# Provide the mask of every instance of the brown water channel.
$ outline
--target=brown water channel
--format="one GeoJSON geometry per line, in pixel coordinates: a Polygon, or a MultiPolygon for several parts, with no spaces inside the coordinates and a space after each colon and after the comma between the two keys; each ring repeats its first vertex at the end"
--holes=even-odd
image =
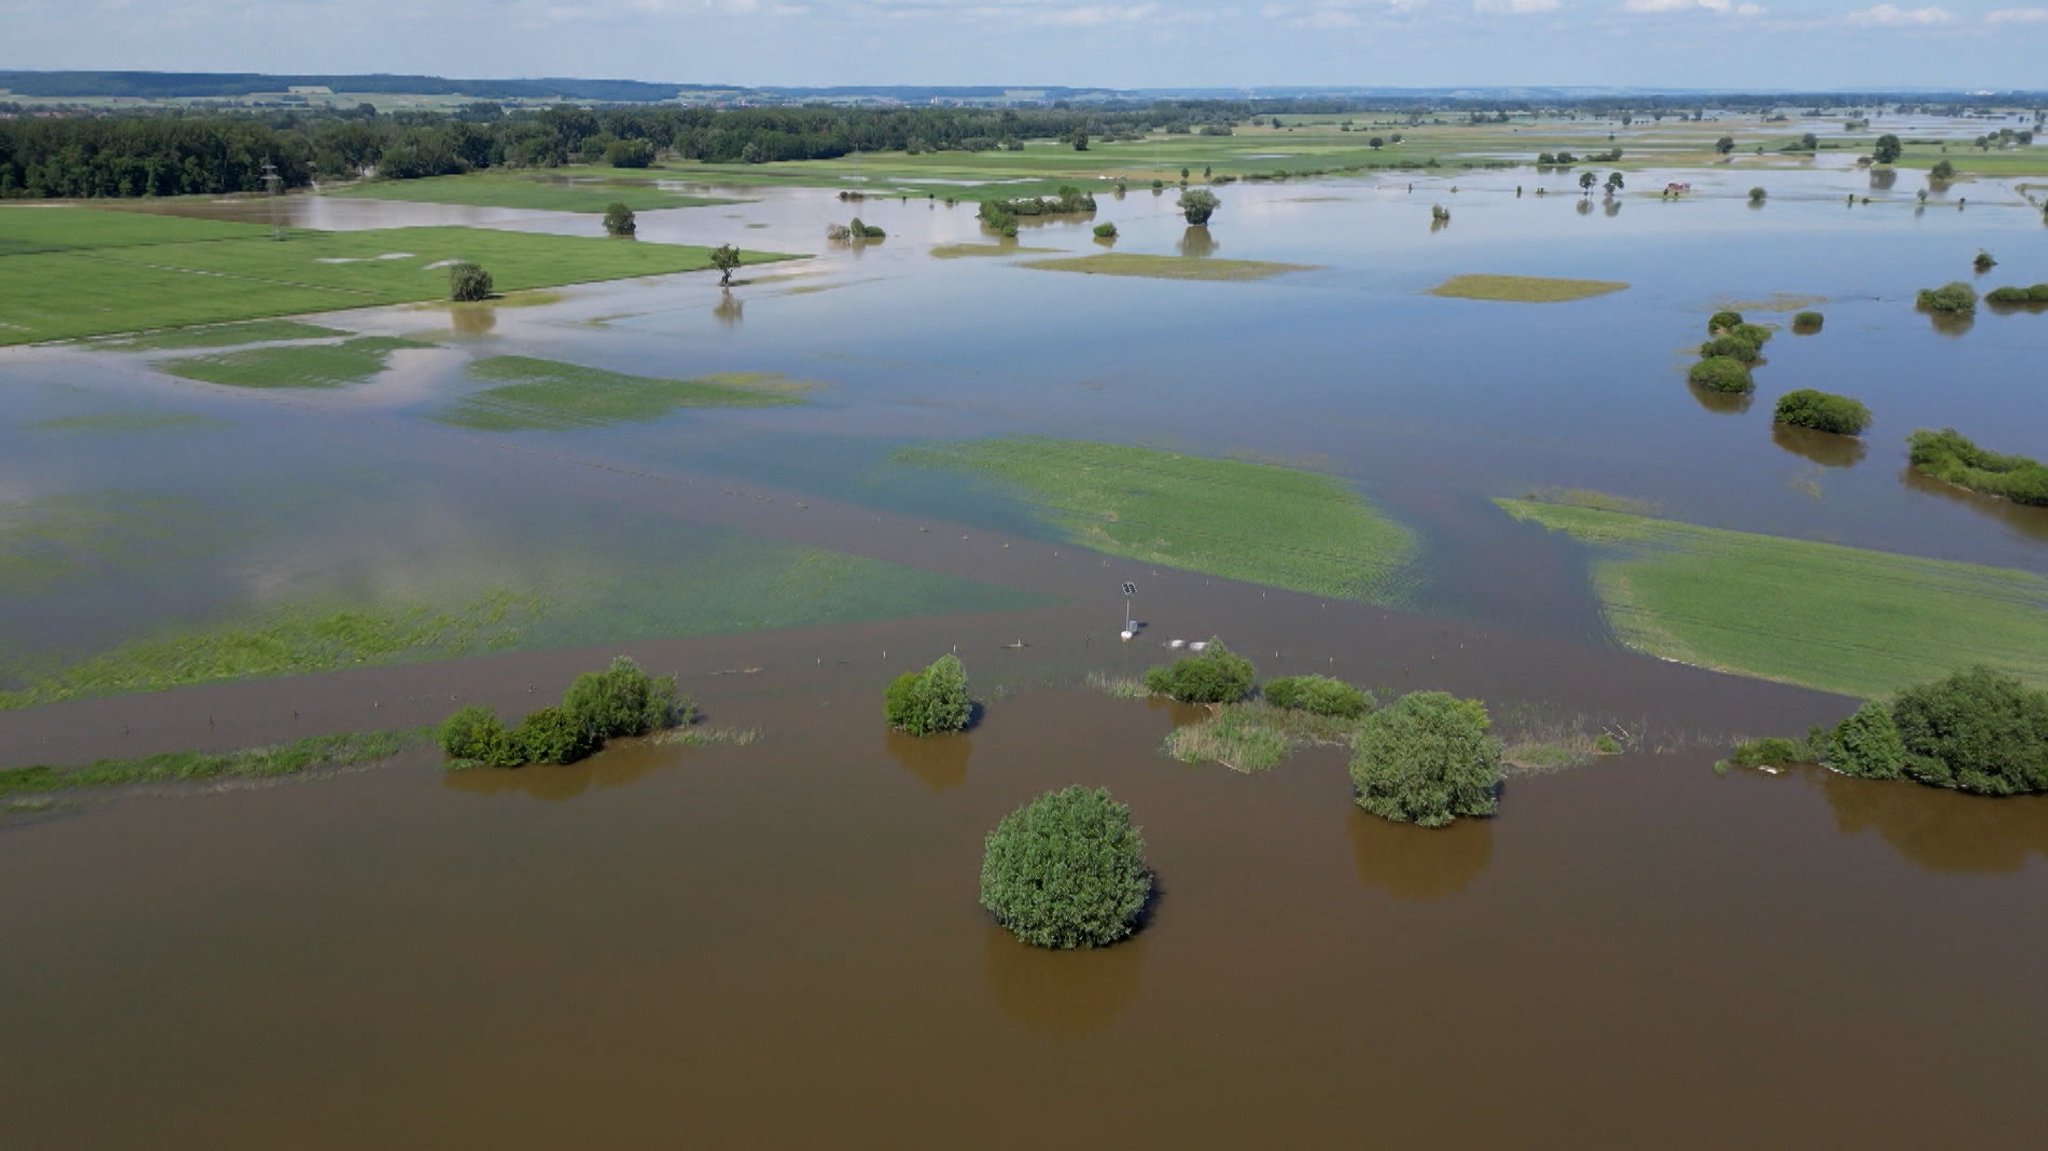
{"type": "Polygon", "coordinates": [[[2048,1052],[2048,1018],[2036,996],[2048,885],[2048,803],[1992,803],[1828,776],[1714,775],[1703,750],[1511,781],[1499,819],[1430,833],[1386,824],[1351,809],[1337,756],[1306,756],[1263,778],[1177,765],[1156,753],[1167,712],[1086,692],[1041,690],[998,702],[970,736],[910,746],[881,734],[867,690],[731,707],[723,718],[768,726],[767,741],[744,749],[623,748],[577,768],[445,777],[417,758],[369,774],[183,799],[145,797],[0,836],[0,1007],[7,1142],[20,1147],[703,1146],[1042,1146],[1050,1122],[1074,1145],[1297,1145],[1376,1140],[1573,1147],[2037,1147],[2034,1071],[2048,1052]],[[1099,953],[1035,953],[1013,943],[974,906],[981,834],[1036,790],[1077,781],[1110,785],[1143,823],[1162,894],[1139,937],[1099,953]]]}

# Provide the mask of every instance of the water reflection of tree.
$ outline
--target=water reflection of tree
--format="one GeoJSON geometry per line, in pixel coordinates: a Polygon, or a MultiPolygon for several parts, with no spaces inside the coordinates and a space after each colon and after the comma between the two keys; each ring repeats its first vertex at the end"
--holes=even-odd
{"type": "Polygon", "coordinates": [[[498,795],[520,793],[545,801],[556,802],[572,799],[591,789],[604,789],[632,783],[677,762],[681,748],[644,742],[612,745],[597,756],[570,765],[529,765],[518,768],[477,768],[442,773],[442,784],[450,790],[476,795],[498,795]]]}
{"type": "Polygon", "coordinates": [[[1623,203],[1620,199],[1611,197],[1604,201],[1604,216],[1611,218],[1619,215],[1623,203]]]}
{"type": "Polygon", "coordinates": [[[458,307],[450,308],[451,325],[454,331],[465,334],[484,334],[494,329],[497,322],[497,309],[489,307],[458,307]]]}
{"type": "Polygon", "coordinates": [[[1772,440],[1779,448],[1825,467],[1846,468],[1861,462],[1867,454],[1867,447],[1860,437],[1832,434],[1774,422],[1772,426],[1772,440]]]}
{"type": "Polygon", "coordinates": [[[1897,169],[1889,167],[1873,167],[1869,173],[1869,184],[1872,189],[1881,191],[1890,190],[1897,181],[1897,169]]]}
{"type": "Polygon", "coordinates": [[[884,744],[886,753],[907,772],[935,792],[957,787],[966,780],[972,742],[963,734],[946,734],[918,737],[891,730],[885,734],[884,744]]]}
{"type": "Polygon", "coordinates": [[[2048,508],[2033,507],[1971,491],[1922,474],[1909,465],[1900,471],[1900,479],[1903,485],[1916,492],[1937,496],[1997,520],[2007,528],[2033,540],[2048,541],[2048,508]]]}
{"type": "Polygon", "coordinates": [[[1932,311],[1927,313],[1934,330],[1939,334],[1952,337],[1962,336],[1974,326],[1975,320],[1974,312],[1957,313],[1932,311]]]}
{"type": "Polygon", "coordinates": [[[1184,257],[1201,258],[1211,256],[1218,250],[1219,246],[1207,226],[1187,226],[1177,244],[1178,253],[1184,257]]]}
{"type": "Polygon", "coordinates": [[[1460,893],[1489,866],[1493,849],[1491,820],[1465,818],[1443,828],[1427,829],[1385,820],[1354,808],[1347,814],[1347,829],[1361,885],[1383,891],[1396,899],[1425,900],[1442,898],[1460,893]]]}
{"type": "Polygon", "coordinates": [[[737,326],[743,322],[743,299],[728,290],[723,290],[719,300],[713,310],[714,317],[725,326],[737,326]]]}
{"type": "Polygon", "coordinates": [[[1129,1007],[1137,995],[1146,942],[1142,935],[1105,948],[1056,951],[1024,945],[1007,931],[992,924],[985,930],[984,967],[989,989],[1001,1014],[1033,1031],[1060,1038],[1074,1038],[1101,1030],[1129,1007]]]}
{"type": "Polygon", "coordinates": [[[1820,770],[1820,787],[1832,810],[1838,829],[1847,836],[1871,830],[1906,858],[1928,871],[1944,873],[2012,873],[2024,869],[2030,857],[2048,858],[2048,797],[1994,798],[1964,795],[1901,781],[1881,782],[1855,779],[1820,770]]]}
{"type": "Polygon", "coordinates": [[[1696,401],[1706,411],[1717,414],[1737,415],[1747,412],[1753,403],[1753,393],[1730,393],[1702,387],[1688,382],[1688,387],[1696,401]]]}

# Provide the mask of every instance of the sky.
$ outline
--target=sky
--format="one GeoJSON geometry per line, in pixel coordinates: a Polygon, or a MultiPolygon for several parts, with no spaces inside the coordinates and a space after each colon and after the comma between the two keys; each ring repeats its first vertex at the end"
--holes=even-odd
{"type": "Polygon", "coordinates": [[[937,84],[1227,88],[1258,85],[1465,86],[1531,85],[1805,89],[1937,88],[1951,90],[2048,88],[2048,0],[1948,0],[1869,4],[1866,0],[1025,0],[284,0],[0,0],[0,68],[340,73],[387,72],[462,77],[576,76],[750,85],[937,84]]]}

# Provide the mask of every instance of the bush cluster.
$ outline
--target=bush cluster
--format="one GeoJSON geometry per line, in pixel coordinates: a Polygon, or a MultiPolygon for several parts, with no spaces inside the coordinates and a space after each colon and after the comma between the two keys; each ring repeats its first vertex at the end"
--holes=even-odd
{"type": "Polygon", "coordinates": [[[446,756],[457,762],[502,767],[575,762],[597,751],[608,738],[635,736],[688,721],[692,708],[678,697],[674,677],[650,677],[629,658],[620,656],[603,672],[584,673],[573,682],[558,706],[543,707],[527,715],[515,728],[507,729],[494,711],[482,706],[465,707],[452,715],[438,728],[437,739],[446,756]]]}
{"type": "Polygon", "coordinates": [[[1182,212],[1187,223],[1192,226],[1204,226],[1220,205],[1218,198],[1206,189],[1196,188],[1183,191],[1177,201],[1177,206],[1182,212]]]}
{"type": "Polygon", "coordinates": [[[1804,334],[1812,334],[1820,332],[1824,325],[1824,315],[1817,311],[1799,311],[1792,319],[1792,328],[1795,333],[1804,334]]]}
{"type": "Polygon", "coordinates": [[[1753,390],[1754,383],[1747,365],[1739,360],[1724,356],[1717,356],[1701,360],[1689,370],[1688,379],[1694,385],[1718,392],[1741,393],[1753,390]]]}
{"type": "Polygon", "coordinates": [[[1700,346],[1701,360],[1689,370],[1688,379],[1695,386],[1718,392],[1739,394],[1753,391],[1754,385],[1749,366],[1759,361],[1762,348],[1773,335],[1771,328],[1746,322],[1740,312],[1723,310],[1713,314],[1707,322],[1708,340],[1700,346]]]}
{"type": "Polygon", "coordinates": [[[1852,398],[1811,389],[1799,389],[1784,395],[1778,400],[1774,414],[1775,422],[1837,434],[1853,436],[1861,434],[1871,423],[1871,414],[1865,405],[1852,398]]]}
{"type": "Polygon", "coordinates": [[[980,903],[1005,927],[1029,945],[1062,949],[1103,946],[1129,935],[1136,927],[1153,888],[1152,876],[1143,856],[1145,845],[1126,805],[1116,802],[1106,790],[1075,786],[1043,794],[1004,817],[986,839],[980,882],[980,903]]]}
{"type": "Polygon", "coordinates": [[[922,671],[904,673],[891,682],[885,693],[885,718],[891,728],[916,736],[964,731],[972,718],[972,703],[967,692],[967,679],[964,667],[957,657],[947,654],[922,671]]]}
{"type": "Polygon", "coordinates": [[[626,237],[636,235],[637,225],[635,214],[631,208],[623,202],[614,202],[607,207],[603,219],[603,225],[608,235],[616,237],[626,237]]]}
{"type": "Polygon", "coordinates": [[[1701,345],[1699,354],[1704,359],[1723,357],[1737,360],[1745,364],[1752,364],[1760,356],[1757,344],[1733,334],[1713,337],[1701,345]]]}
{"type": "Polygon", "coordinates": [[[1180,659],[1169,665],[1153,667],[1145,673],[1144,684],[1148,691],[1186,703],[1232,703],[1243,699],[1251,693],[1256,675],[1255,668],[1249,660],[1232,652],[1218,640],[1212,639],[1203,652],[1180,659]]]}
{"type": "Polygon", "coordinates": [[[1096,238],[1105,239],[1115,238],[1118,234],[1117,226],[1112,222],[1105,222],[1094,225],[1093,234],[1096,238]]]}
{"type": "Polygon", "coordinates": [[[1502,748],[1490,732],[1490,719],[1482,704],[1440,692],[1416,692],[1404,696],[1391,707],[1374,713],[1364,721],[1349,770],[1361,808],[1391,820],[1438,828],[1460,817],[1489,816],[1496,812],[1502,771],[1502,748]]]}
{"type": "Polygon", "coordinates": [[[1921,290],[1915,299],[1918,310],[1949,315],[1960,315],[1974,312],[1978,299],[1977,291],[1970,285],[1959,281],[1949,283],[1939,288],[1921,290]]]}
{"type": "Polygon", "coordinates": [[[1952,429],[1932,430],[1921,429],[1908,436],[1910,465],[1933,478],[2024,504],[2048,507],[2048,465],[2024,456],[1999,454],[1982,449],[1952,429]]]}
{"type": "Polygon", "coordinates": [[[1729,310],[1715,312],[1710,318],[1707,326],[1709,336],[1731,333],[1745,322],[1744,317],[1738,312],[1729,310]]]}
{"type": "Polygon", "coordinates": [[[1264,685],[1263,693],[1267,701],[1275,707],[1301,711],[1316,715],[1347,719],[1361,718],[1374,707],[1374,699],[1368,692],[1343,681],[1320,675],[1275,678],[1264,685]]]}
{"type": "Polygon", "coordinates": [[[2002,305],[2048,304],[2048,283],[2042,283],[2026,287],[2010,286],[1993,289],[1983,297],[1988,303],[2002,305]]]}
{"type": "Polygon", "coordinates": [[[493,282],[490,273],[475,263],[465,261],[450,265],[448,269],[449,300],[460,302],[473,302],[487,299],[493,294],[493,282]]]}

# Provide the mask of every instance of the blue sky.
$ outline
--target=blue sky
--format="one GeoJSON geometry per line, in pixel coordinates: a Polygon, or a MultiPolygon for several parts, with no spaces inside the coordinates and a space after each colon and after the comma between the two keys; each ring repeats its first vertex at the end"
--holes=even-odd
{"type": "Polygon", "coordinates": [[[1858,0],[966,0],[216,0],[0,0],[0,67],[295,72],[413,72],[451,76],[563,75],[750,84],[1057,84],[1129,87],[1348,84],[1411,86],[1528,84],[1809,88],[1914,86],[1957,89],[2048,87],[2048,0],[1908,1],[1875,5],[1858,0]]]}

